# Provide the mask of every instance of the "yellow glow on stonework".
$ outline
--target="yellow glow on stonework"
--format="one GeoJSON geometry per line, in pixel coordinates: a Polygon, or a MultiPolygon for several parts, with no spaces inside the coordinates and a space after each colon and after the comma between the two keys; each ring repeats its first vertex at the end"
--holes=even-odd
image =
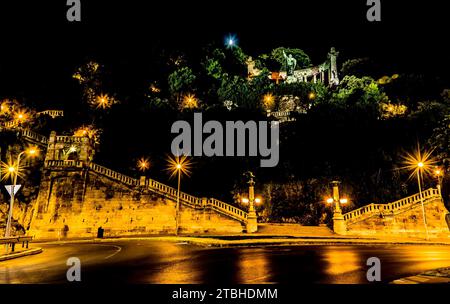
{"type": "Polygon", "coordinates": [[[75,130],[73,136],[78,137],[88,137],[95,140],[96,141],[98,141],[100,131],[93,126],[94,125],[90,125],[88,126],[83,126],[75,130]]]}

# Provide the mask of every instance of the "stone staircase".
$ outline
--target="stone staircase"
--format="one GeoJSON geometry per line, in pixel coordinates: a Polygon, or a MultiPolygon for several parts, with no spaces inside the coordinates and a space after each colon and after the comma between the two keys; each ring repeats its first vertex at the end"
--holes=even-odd
{"type": "MultiPolygon", "coordinates": [[[[396,215],[405,211],[409,210],[414,207],[418,204],[421,204],[421,198],[419,193],[402,199],[395,201],[391,203],[383,204],[370,204],[357,209],[347,213],[343,215],[344,219],[347,223],[355,223],[369,218],[373,216],[386,215],[396,215]]],[[[440,197],[440,192],[436,189],[431,188],[422,192],[422,196],[424,204],[440,197]]]]}
{"type": "MultiPolygon", "coordinates": [[[[45,168],[62,169],[74,168],[79,169],[86,168],[100,175],[121,183],[132,188],[142,189],[146,189],[175,201],[177,200],[177,190],[174,188],[152,179],[146,179],[143,183],[139,180],[120,173],[92,162],[86,165],[83,161],[65,160],[49,160],[44,163],[45,168]]],[[[221,214],[239,221],[246,224],[248,213],[236,207],[221,201],[214,198],[201,198],[190,195],[180,191],[180,203],[194,209],[200,209],[209,208],[221,214]]]]}
{"type": "Polygon", "coordinates": [[[258,234],[269,235],[295,236],[298,237],[304,236],[311,237],[332,237],[336,236],[332,230],[325,226],[303,226],[298,224],[278,223],[258,223],[258,234]]]}
{"type": "MultiPolygon", "coordinates": [[[[152,179],[146,179],[144,184],[141,184],[140,180],[130,177],[110,169],[91,162],[86,165],[84,161],[66,160],[48,160],[44,162],[44,167],[55,169],[59,168],[64,169],[73,168],[77,169],[86,168],[96,173],[131,187],[144,188],[163,196],[176,201],[177,197],[177,190],[174,188],[152,179]]],[[[214,198],[201,198],[190,195],[180,191],[180,203],[187,206],[197,209],[209,208],[221,214],[239,221],[245,224],[247,220],[248,213],[243,210],[214,198]]],[[[33,131],[26,129],[18,131],[24,140],[46,149],[49,142],[48,138],[33,131]]],[[[67,136],[57,136],[57,141],[66,138],[72,142],[75,137],[67,136]]],[[[81,141],[81,137],[75,140],[81,141]]]]}

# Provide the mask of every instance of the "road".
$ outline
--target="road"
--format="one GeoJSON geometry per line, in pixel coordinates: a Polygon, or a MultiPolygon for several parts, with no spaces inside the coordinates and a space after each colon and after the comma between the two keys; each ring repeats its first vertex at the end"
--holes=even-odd
{"type": "Polygon", "coordinates": [[[71,257],[78,257],[81,262],[81,276],[82,282],[94,284],[98,282],[105,283],[198,283],[221,284],[244,283],[366,283],[367,259],[374,256],[381,260],[382,282],[389,282],[395,279],[416,274],[431,269],[450,266],[450,246],[428,245],[387,245],[381,246],[339,245],[239,248],[206,248],[181,243],[161,242],[149,240],[124,240],[111,242],[70,244],[38,244],[44,249],[43,253],[18,259],[0,262],[0,283],[66,283],[67,259],[71,257]]]}

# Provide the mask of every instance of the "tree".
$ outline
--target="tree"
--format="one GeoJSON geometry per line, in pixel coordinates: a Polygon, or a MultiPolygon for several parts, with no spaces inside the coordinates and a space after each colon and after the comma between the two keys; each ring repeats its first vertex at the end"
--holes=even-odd
{"type": "Polygon", "coordinates": [[[332,96],[333,101],[348,105],[349,106],[355,105],[358,106],[372,106],[377,109],[380,102],[388,102],[389,100],[388,96],[380,89],[378,85],[373,78],[365,76],[361,78],[351,75],[353,76],[345,76],[339,85],[336,91],[332,96]]]}
{"type": "Polygon", "coordinates": [[[196,77],[193,72],[189,67],[182,67],[176,70],[168,76],[169,92],[176,98],[177,104],[180,103],[182,97],[184,93],[191,89],[192,89],[192,85],[196,79],[196,77]]]}

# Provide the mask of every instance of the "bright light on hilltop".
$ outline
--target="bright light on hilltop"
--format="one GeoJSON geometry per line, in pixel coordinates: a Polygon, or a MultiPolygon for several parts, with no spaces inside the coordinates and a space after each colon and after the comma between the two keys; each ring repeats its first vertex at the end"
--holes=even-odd
{"type": "Polygon", "coordinates": [[[230,48],[237,47],[237,41],[238,43],[236,36],[234,35],[229,35],[229,36],[225,38],[225,44],[227,48],[230,48]]]}

